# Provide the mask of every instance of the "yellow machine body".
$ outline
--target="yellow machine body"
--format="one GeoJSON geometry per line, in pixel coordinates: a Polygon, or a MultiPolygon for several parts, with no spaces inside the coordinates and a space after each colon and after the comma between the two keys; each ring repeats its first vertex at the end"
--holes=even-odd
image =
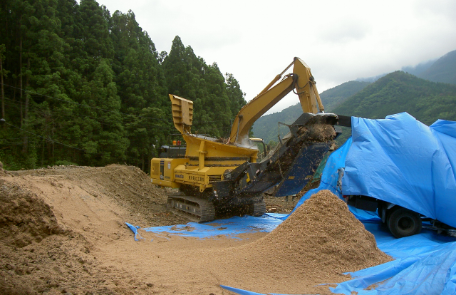
{"type": "Polygon", "coordinates": [[[234,169],[247,161],[253,163],[257,162],[258,149],[255,147],[249,148],[231,144],[220,142],[216,139],[200,135],[190,134],[193,112],[193,102],[171,94],[169,96],[172,103],[173,120],[176,129],[180,131],[186,144],[186,153],[185,158],[179,158],[175,159],[167,158],[153,158],[151,162],[151,175],[152,183],[162,186],[177,188],[182,184],[187,184],[198,188],[201,193],[206,189],[211,187],[211,182],[223,180],[223,173],[228,169],[234,169]]]}

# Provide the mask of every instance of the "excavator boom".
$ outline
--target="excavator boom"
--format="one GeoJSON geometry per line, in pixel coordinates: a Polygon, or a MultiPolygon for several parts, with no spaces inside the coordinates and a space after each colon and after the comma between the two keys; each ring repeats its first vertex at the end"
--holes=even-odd
{"type": "Polygon", "coordinates": [[[299,58],[295,57],[292,63],[280,74],[275,77],[271,83],[259,94],[242,108],[237,115],[232,126],[230,136],[230,142],[242,145],[248,138],[248,134],[255,121],[259,118],[294,89],[299,98],[304,113],[313,113],[324,112],[324,108],[317,90],[315,81],[308,66],[299,58]],[[278,83],[285,71],[291,67],[293,64],[293,73],[287,75],[278,83]]]}

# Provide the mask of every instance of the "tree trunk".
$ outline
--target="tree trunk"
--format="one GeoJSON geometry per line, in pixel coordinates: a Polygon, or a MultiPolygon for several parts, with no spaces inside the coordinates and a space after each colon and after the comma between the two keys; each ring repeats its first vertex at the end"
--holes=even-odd
{"type": "Polygon", "coordinates": [[[42,137],[41,144],[42,142],[41,146],[42,144],[41,155],[41,167],[44,167],[44,163],[45,151],[45,139],[43,138],[42,137]]]}
{"type": "MultiPolygon", "coordinates": [[[[1,100],[2,116],[1,116],[4,120],[5,116],[5,112],[4,97],[4,88],[3,69],[3,60],[1,54],[0,56],[0,68],[1,86],[1,100]]],[[[8,32],[8,22],[6,16],[4,25],[5,29],[5,32],[8,32]]],[[[7,11],[6,9],[7,7],[6,2],[3,8],[2,6],[2,10],[7,11]]],[[[5,44],[6,47],[8,43],[6,41],[5,44]]],[[[5,59],[6,57],[6,49],[5,51],[5,59]]]]}
{"type": "Polygon", "coordinates": [[[22,70],[22,35],[20,35],[20,41],[19,60],[19,77],[20,87],[19,85],[21,108],[20,114],[21,116],[21,127],[23,124],[23,118],[24,120],[23,113],[22,103],[23,101],[23,89],[22,70]]]}
{"type": "MultiPolygon", "coordinates": [[[[26,93],[25,98],[24,117],[24,124],[27,125],[28,123],[27,121],[28,117],[29,99],[29,95],[30,94],[26,93]]],[[[27,153],[28,149],[28,137],[25,133],[24,135],[23,142],[23,147],[22,151],[23,153],[27,153]]],[[[27,75],[26,80],[26,88],[28,88],[29,84],[29,78],[27,75]]],[[[30,69],[30,58],[28,58],[27,68],[30,69]]]]}
{"type": "Polygon", "coordinates": [[[0,54],[0,72],[1,90],[1,100],[2,116],[0,117],[5,118],[5,109],[4,100],[4,96],[3,73],[3,68],[2,66],[3,60],[1,56],[0,54]]]}

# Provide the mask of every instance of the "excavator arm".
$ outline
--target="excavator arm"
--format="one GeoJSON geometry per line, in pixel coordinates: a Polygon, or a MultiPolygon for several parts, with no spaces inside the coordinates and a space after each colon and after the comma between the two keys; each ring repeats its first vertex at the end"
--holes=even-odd
{"type": "Polygon", "coordinates": [[[313,113],[324,112],[324,108],[317,90],[315,81],[308,66],[299,58],[295,57],[292,63],[283,71],[272,80],[264,90],[253,99],[240,110],[235,119],[232,126],[230,136],[230,142],[241,145],[248,137],[249,131],[255,121],[270,109],[289,93],[294,90],[298,96],[304,113],[313,113]],[[292,65],[293,67],[293,73],[287,75],[278,83],[282,76],[292,65]]]}

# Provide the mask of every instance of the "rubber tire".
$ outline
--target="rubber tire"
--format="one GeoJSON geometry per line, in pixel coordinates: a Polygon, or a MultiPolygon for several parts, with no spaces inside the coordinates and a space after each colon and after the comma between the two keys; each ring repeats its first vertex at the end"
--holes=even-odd
{"type": "Polygon", "coordinates": [[[392,235],[396,238],[400,238],[414,235],[420,233],[422,226],[422,222],[419,214],[417,213],[399,206],[394,206],[387,214],[387,218],[386,223],[388,228],[392,235]]]}

